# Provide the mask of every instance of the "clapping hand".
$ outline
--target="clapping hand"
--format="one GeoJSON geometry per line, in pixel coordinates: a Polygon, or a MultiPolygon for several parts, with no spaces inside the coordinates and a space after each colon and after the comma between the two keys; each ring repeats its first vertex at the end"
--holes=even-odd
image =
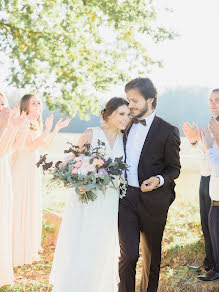
{"type": "Polygon", "coordinates": [[[15,118],[19,116],[20,114],[19,106],[17,104],[10,112],[10,117],[15,118]]]}
{"type": "Polygon", "coordinates": [[[51,115],[46,119],[45,124],[45,129],[48,134],[51,130],[53,125],[53,115],[51,115]]]}
{"type": "Polygon", "coordinates": [[[212,118],[209,124],[209,129],[212,134],[217,142],[218,140],[219,142],[219,123],[216,119],[212,118]]]}
{"type": "Polygon", "coordinates": [[[160,183],[160,179],[157,177],[150,177],[150,178],[144,181],[141,186],[141,191],[144,192],[149,192],[153,190],[158,187],[160,183]]]}
{"type": "Polygon", "coordinates": [[[20,115],[20,111],[18,105],[16,105],[10,112],[9,124],[14,127],[24,127],[28,125],[27,116],[25,112],[22,112],[20,115]]]}
{"type": "Polygon", "coordinates": [[[81,194],[85,194],[87,191],[88,190],[81,187],[78,187],[80,191],[81,194]]]}
{"type": "Polygon", "coordinates": [[[24,112],[22,112],[21,115],[20,115],[16,117],[12,120],[13,125],[20,128],[21,127],[25,127],[29,124],[27,119],[26,118],[26,113],[24,112]]]}
{"type": "Polygon", "coordinates": [[[63,121],[62,117],[61,120],[60,118],[56,124],[55,129],[56,133],[57,132],[63,128],[67,127],[69,124],[71,120],[72,119],[68,118],[63,121]]]}
{"type": "Polygon", "coordinates": [[[190,143],[193,143],[199,140],[199,131],[197,126],[193,121],[193,126],[192,126],[187,122],[186,121],[183,125],[183,131],[186,137],[190,143]]]}
{"type": "Polygon", "coordinates": [[[0,126],[4,128],[6,128],[9,122],[10,114],[10,108],[6,107],[8,108],[3,108],[0,112],[0,126]]]}
{"type": "Polygon", "coordinates": [[[205,130],[201,130],[200,128],[199,132],[200,140],[203,146],[203,148],[205,152],[209,149],[213,147],[213,145],[214,141],[208,128],[203,129],[205,130]]]}

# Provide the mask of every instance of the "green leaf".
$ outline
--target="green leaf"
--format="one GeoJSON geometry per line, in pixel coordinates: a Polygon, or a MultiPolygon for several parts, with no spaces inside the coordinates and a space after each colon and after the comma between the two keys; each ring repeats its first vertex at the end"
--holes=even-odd
{"type": "Polygon", "coordinates": [[[9,83],[18,87],[31,87],[34,92],[42,94],[50,110],[60,109],[61,113],[74,117],[78,112],[81,119],[89,119],[90,113],[98,115],[102,97],[110,88],[114,84],[124,84],[136,71],[136,76],[140,74],[146,74],[151,66],[160,64],[160,60],[154,60],[147,54],[147,45],[177,37],[175,33],[156,23],[157,10],[155,1],[136,0],[132,1],[108,1],[104,0],[80,1],[71,0],[49,1],[45,0],[37,1],[1,0],[1,7],[8,13],[2,13],[0,17],[0,51],[4,51],[12,61],[9,68],[10,72],[9,83]]]}

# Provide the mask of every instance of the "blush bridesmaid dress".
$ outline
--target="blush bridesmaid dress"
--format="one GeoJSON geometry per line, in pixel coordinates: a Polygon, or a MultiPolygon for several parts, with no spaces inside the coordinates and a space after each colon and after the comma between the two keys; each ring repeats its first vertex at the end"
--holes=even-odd
{"type": "Polygon", "coordinates": [[[13,280],[13,276],[12,253],[12,210],[13,198],[11,176],[11,171],[9,161],[9,156],[8,151],[3,150],[3,145],[2,141],[4,138],[9,140],[10,137],[5,137],[0,140],[0,287],[7,285],[12,284],[13,280]]]}
{"type": "MultiPolygon", "coordinates": [[[[31,264],[35,261],[40,261],[40,256],[38,253],[41,248],[42,215],[41,198],[41,177],[40,170],[36,165],[39,159],[39,154],[38,150],[33,151],[29,151],[25,145],[21,150],[15,152],[13,157],[12,170],[12,178],[14,198],[13,211],[13,266],[21,266],[25,264],[31,264]]],[[[41,131],[30,130],[33,141],[41,135],[41,131]]]]}

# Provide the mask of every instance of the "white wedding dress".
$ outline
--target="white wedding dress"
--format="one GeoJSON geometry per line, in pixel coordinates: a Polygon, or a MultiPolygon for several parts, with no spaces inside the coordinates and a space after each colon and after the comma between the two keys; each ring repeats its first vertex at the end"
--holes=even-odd
{"type": "MultiPolygon", "coordinates": [[[[96,200],[87,204],[79,202],[77,193],[72,192],[66,206],[57,242],[52,269],[50,277],[50,283],[54,285],[52,291],[57,292],[117,292],[119,279],[118,270],[119,245],[118,236],[118,214],[119,192],[108,186],[105,195],[98,190],[96,200]]],[[[92,146],[96,148],[98,139],[105,143],[107,157],[114,158],[124,156],[122,133],[118,132],[113,148],[111,148],[104,132],[100,127],[92,128],[93,132],[92,146]]]]}

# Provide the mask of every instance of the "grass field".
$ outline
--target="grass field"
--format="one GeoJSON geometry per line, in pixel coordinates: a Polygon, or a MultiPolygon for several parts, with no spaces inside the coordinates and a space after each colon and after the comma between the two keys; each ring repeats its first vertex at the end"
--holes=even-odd
{"type": "MultiPolygon", "coordinates": [[[[204,248],[200,224],[198,193],[200,175],[199,170],[199,156],[183,138],[181,149],[181,157],[182,169],[180,177],[176,180],[176,199],[170,208],[164,236],[159,291],[168,291],[177,292],[182,291],[189,292],[198,291],[219,292],[219,281],[214,283],[202,283],[196,279],[196,274],[188,271],[188,266],[192,264],[201,264],[204,256],[204,248]]],[[[0,288],[0,291],[51,291],[51,287],[48,282],[56,240],[60,218],[54,214],[60,215],[64,207],[66,197],[65,192],[47,186],[48,180],[48,176],[43,178],[44,185],[43,204],[45,219],[43,226],[43,242],[44,252],[42,255],[42,261],[31,266],[28,265],[15,269],[15,286],[0,288]]],[[[48,159],[62,159],[62,154],[66,141],[75,142],[78,135],[59,134],[50,152],[48,159]]],[[[137,269],[137,292],[140,279],[142,262],[140,256],[137,269]]]]}

